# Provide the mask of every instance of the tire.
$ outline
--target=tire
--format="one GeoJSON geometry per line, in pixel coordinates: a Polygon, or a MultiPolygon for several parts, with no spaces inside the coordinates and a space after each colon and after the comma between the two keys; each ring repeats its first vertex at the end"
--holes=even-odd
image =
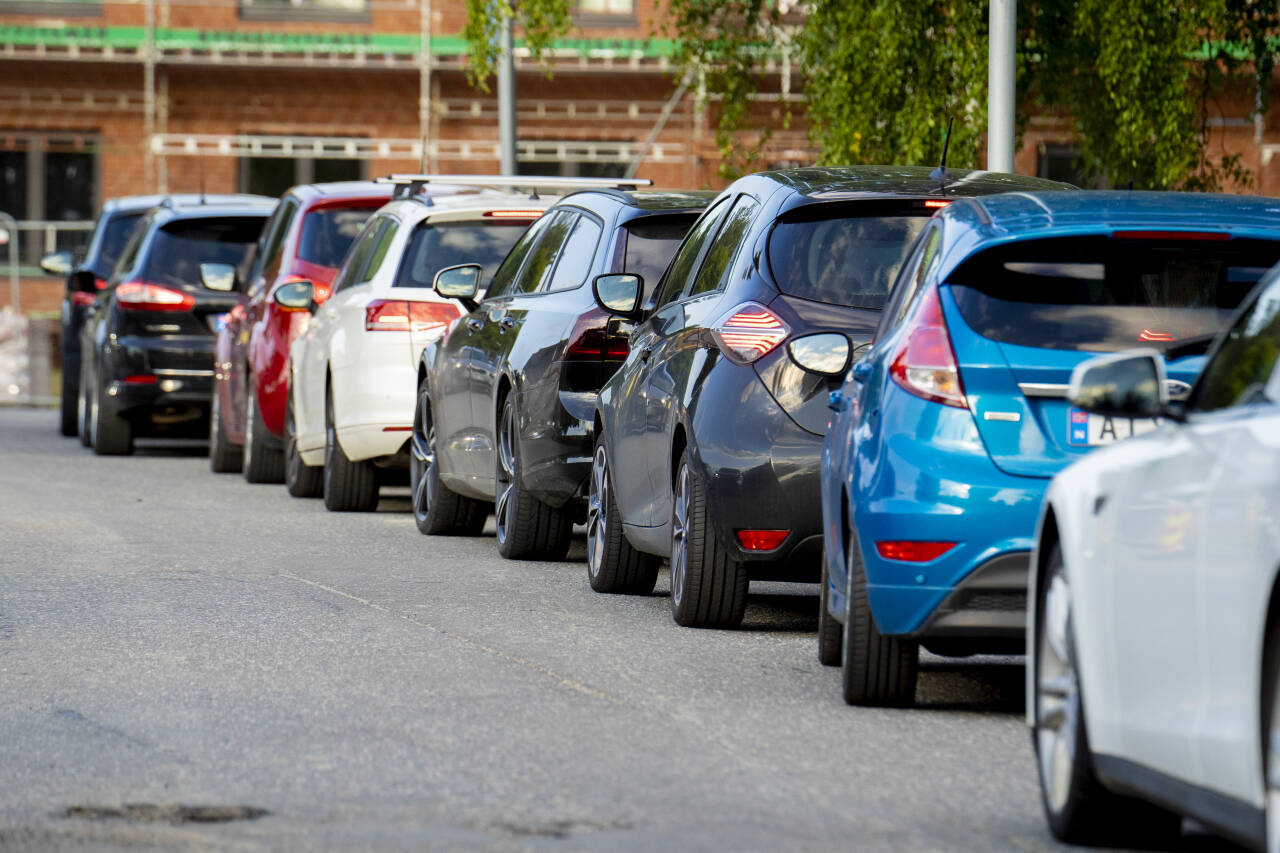
{"type": "Polygon", "coordinates": [[[323,475],[323,497],[326,510],[342,512],[370,512],[376,509],[379,497],[379,488],[376,468],[367,461],[352,462],[346,455],[337,439],[331,392],[326,394],[325,429],[325,463],[323,475]]]}
{"type": "Polygon", "coordinates": [[[1280,765],[1280,631],[1273,622],[1268,631],[1263,660],[1263,675],[1261,704],[1262,720],[1267,727],[1261,734],[1262,757],[1265,785],[1265,807],[1266,851],[1280,850],[1280,781],[1277,777],[1277,769],[1280,765]]]}
{"type": "Polygon", "coordinates": [[[1033,698],[1034,725],[1032,735],[1044,812],[1052,834],[1066,843],[1112,846],[1132,841],[1146,847],[1178,839],[1182,818],[1146,802],[1117,794],[1104,787],[1095,774],[1088,737],[1072,627],[1071,601],[1060,548],[1055,546],[1038,587],[1035,648],[1037,664],[1033,698]]]}
{"type": "Polygon", "coordinates": [[[875,626],[867,595],[865,571],[855,531],[850,531],[846,560],[846,572],[848,577],[847,610],[843,626],[842,687],[844,701],[850,705],[890,707],[908,707],[913,704],[918,675],[919,648],[916,642],[897,637],[882,635],[875,626]]]}
{"type": "Polygon", "coordinates": [[[744,566],[730,557],[712,527],[705,486],[694,470],[691,451],[686,447],[680,459],[673,498],[671,569],[671,607],[674,620],[683,627],[734,628],[741,624],[747,603],[748,577],[744,566]]]}
{"type": "Polygon", "coordinates": [[[282,449],[272,447],[267,444],[269,433],[263,422],[257,399],[256,389],[252,383],[247,383],[246,433],[243,448],[243,476],[247,482],[256,484],[265,483],[280,483],[284,481],[284,454],[282,449]]]}
{"type": "Polygon", "coordinates": [[[79,429],[79,384],[78,371],[74,381],[64,373],[60,394],[59,427],[60,435],[67,437],[77,436],[79,429]]]}
{"type": "Polygon", "coordinates": [[[89,390],[92,386],[88,373],[88,366],[86,361],[82,361],[77,398],[78,437],[81,445],[87,448],[91,447],[91,414],[92,406],[89,396],[89,390]]]}
{"type": "Polygon", "coordinates": [[[109,409],[105,397],[105,390],[98,381],[93,388],[94,396],[90,418],[92,447],[95,455],[130,455],[133,451],[133,436],[132,423],[109,409]]]}
{"type": "Polygon", "coordinates": [[[413,512],[417,528],[423,535],[477,535],[481,533],[489,513],[488,504],[453,492],[440,479],[436,459],[436,436],[428,387],[425,377],[420,384],[411,443],[410,466],[413,512]]]}
{"type": "Polygon", "coordinates": [[[296,420],[291,386],[287,393],[285,423],[284,452],[284,477],[287,491],[291,496],[299,498],[309,498],[320,497],[323,492],[323,469],[308,465],[303,461],[297,447],[296,420]]]}
{"type": "Polygon", "coordinates": [[[653,556],[635,549],[626,538],[614,495],[609,457],[602,434],[596,441],[590,477],[587,517],[588,579],[592,589],[598,592],[646,595],[652,593],[658,576],[659,560],[653,556]]]}
{"type": "Polygon", "coordinates": [[[818,660],[825,666],[840,666],[842,662],[842,626],[829,612],[829,574],[827,562],[824,557],[821,573],[821,581],[817,636],[818,660]]]}
{"type": "Polygon", "coordinates": [[[507,559],[564,560],[569,547],[572,529],[572,516],[565,511],[545,505],[523,487],[518,432],[518,415],[514,391],[507,394],[498,420],[494,512],[499,555],[507,559]]]}
{"type": "Polygon", "coordinates": [[[210,409],[210,423],[209,456],[211,470],[216,473],[235,473],[241,471],[243,463],[243,448],[232,444],[227,439],[222,413],[219,391],[215,380],[210,409]]]}

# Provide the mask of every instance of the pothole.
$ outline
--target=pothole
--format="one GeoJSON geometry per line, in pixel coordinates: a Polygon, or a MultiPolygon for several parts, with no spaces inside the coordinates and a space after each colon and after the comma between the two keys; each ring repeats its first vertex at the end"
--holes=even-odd
{"type": "Polygon", "coordinates": [[[268,810],[242,805],[195,805],[140,803],[131,803],[117,806],[78,805],[67,807],[65,817],[89,820],[117,819],[138,822],[179,824],[188,823],[222,823],[255,819],[269,814],[268,810]]]}

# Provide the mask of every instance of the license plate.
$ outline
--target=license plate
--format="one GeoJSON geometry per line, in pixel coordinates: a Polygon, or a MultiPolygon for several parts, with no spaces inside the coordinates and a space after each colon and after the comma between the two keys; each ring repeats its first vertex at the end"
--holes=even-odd
{"type": "Polygon", "coordinates": [[[1135,418],[1100,415],[1073,408],[1069,412],[1068,435],[1069,444],[1076,446],[1093,446],[1109,444],[1152,431],[1163,422],[1158,418],[1135,418]]]}

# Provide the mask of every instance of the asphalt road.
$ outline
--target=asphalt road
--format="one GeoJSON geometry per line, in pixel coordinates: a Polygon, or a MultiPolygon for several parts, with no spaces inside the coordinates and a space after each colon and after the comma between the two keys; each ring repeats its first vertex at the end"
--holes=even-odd
{"type": "MultiPolygon", "coordinates": [[[[653,597],[598,596],[587,585],[581,537],[566,563],[514,563],[498,558],[492,538],[423,538],[414,527],[405,490],[385,496],[375,514],[332,514],[317,500],[292,500],[281,486],[249,486],[239,476],[210,474],[203,446],[143,445],[133,458],[99,458],[56,433],[53,412],[0,409],[0,849],[462,850],[1025,851],[1056,849],[1043,825],[1028,734],[1021,721],[1023,669],[1018,659],[925,662],[916,710],[850,709],[840,700],[837,671],[819,666],[815,654],[816,598],[813,587],[755,586],[742,631],[679,629],[669,617],[665,571],[653,597]]],[[[1191,837],[1187,849],[1219,849],[1216,841],[1191,837]]]]}

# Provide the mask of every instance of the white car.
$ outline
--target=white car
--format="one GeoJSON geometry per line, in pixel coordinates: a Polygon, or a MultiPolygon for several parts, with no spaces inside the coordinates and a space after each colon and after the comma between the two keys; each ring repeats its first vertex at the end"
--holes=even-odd
{"type": "MultiPolygon", "coordinates": [[[[286,462],[299,469],[289,473],[290,491],[297,496],[322,494],[329,510],[370,511],[377,506],[380,484],[389,478],[404,480],[416,401],[418,358],[425,345],[441,335],[463,309],[458,302],[440,298],[432,288],[437,271],[457,264],[478,263],[490,275],[524,231],[557,198],[489,189],[464,190],[451,195],[423,194],[422,187],[437,181],[447,186],[461,183],[451,179],[425,179],[409,184],[371,218],[351,248],[326,300],[291,347],[289,408],[286,413],[286,462]]],[[[283,290],[277,300],[312,306],[305,284],[283,290]]]]}
{"type": "Polygon", "coordinates": [[[1046,494],[1033,561],[1027,646],[1028,708],[1045,812],[1052,833],[1061,840],[1109,845],[1135,839],[1149,844],[1177,836],[1183,815],[1256,850],[1280,850],[1280,527],[1280,271],[1265,276],[1217,344],[1184,407],[1169,408],[1161,353],[1150,352],[1098,358],[1077,367],[1069,393],[1074,405],[1096,416],[1164,420],[1157,429],[1095,452],[1056,475],[1046,494]]]}

